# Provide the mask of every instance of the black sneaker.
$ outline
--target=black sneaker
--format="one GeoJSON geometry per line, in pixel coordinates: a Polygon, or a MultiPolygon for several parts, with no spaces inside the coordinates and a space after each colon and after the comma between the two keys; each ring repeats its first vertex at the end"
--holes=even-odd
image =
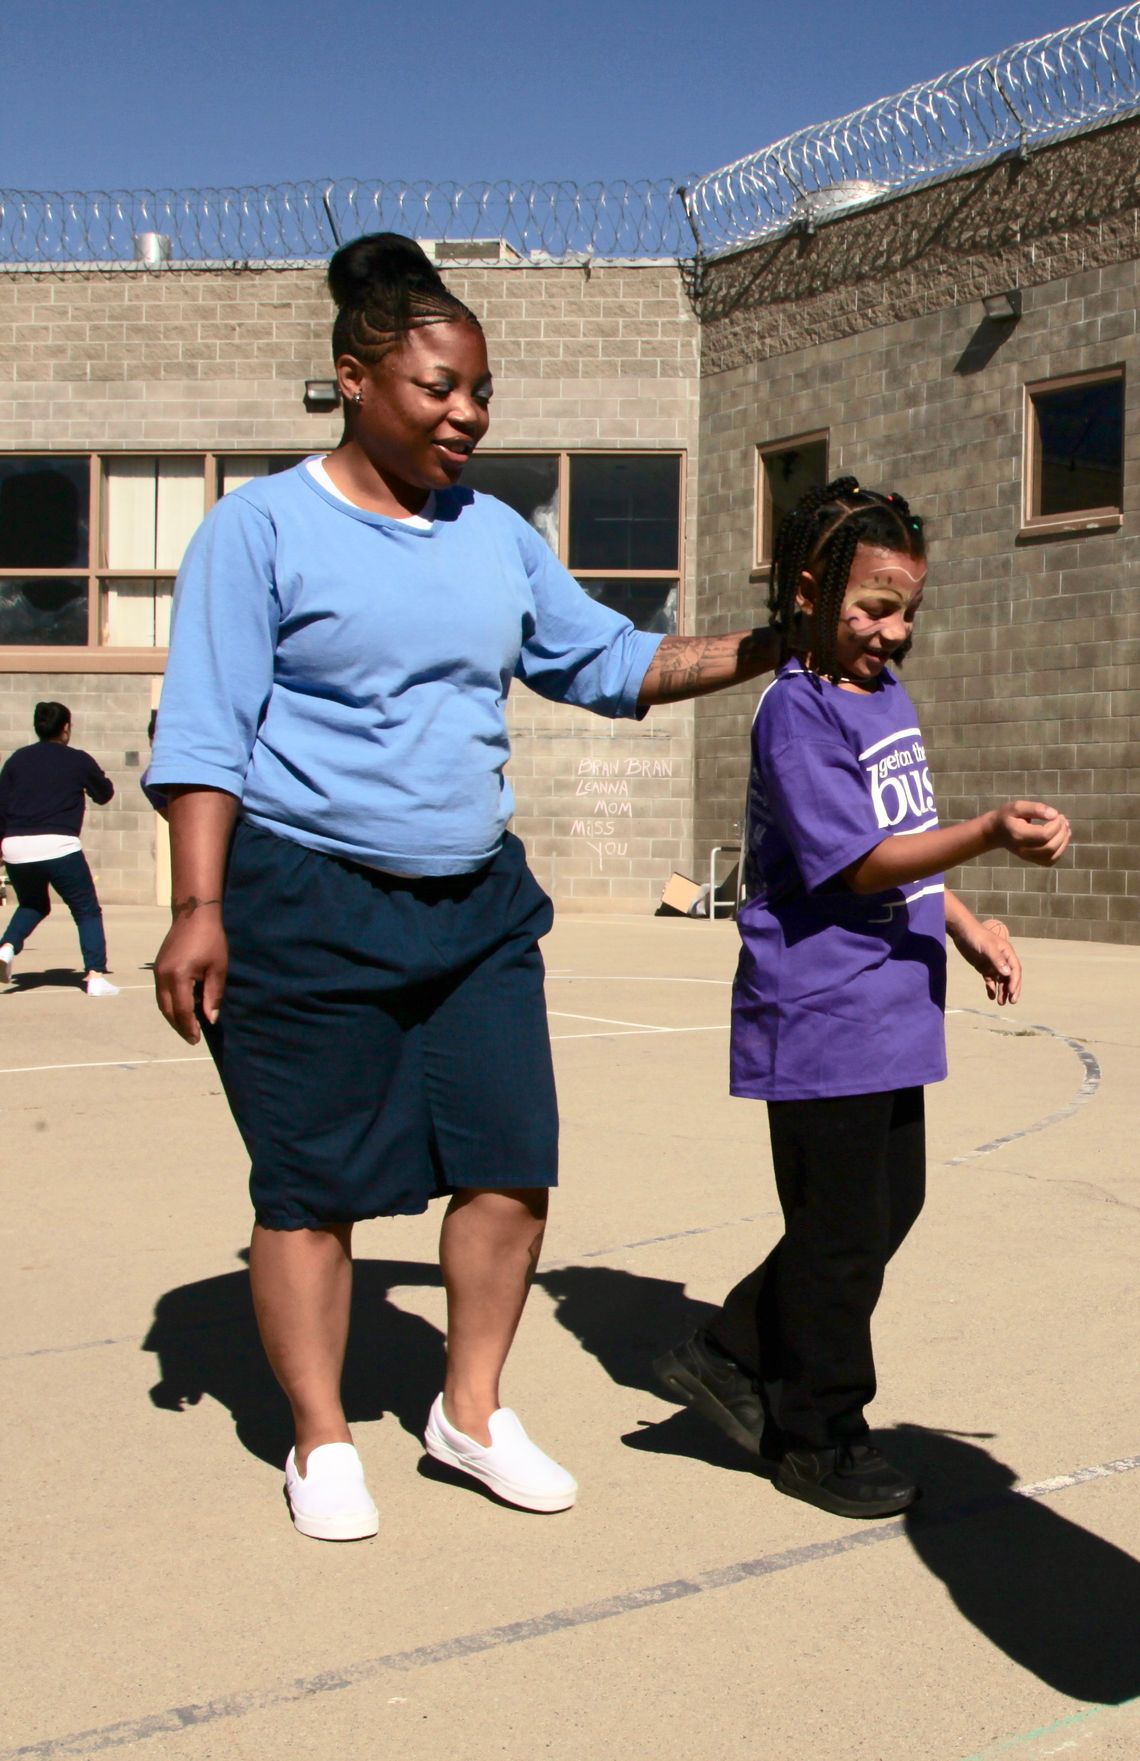
{"type": "Polygon", "coordinates": [[[752,1376],[716,1346],[705,1331],[698,1331],[688,1340],[654,1360],[652,1367],[657,1379],[672,1397],[703,1415],[746,1451],[771,1463],[780,1459],[779,1433],[766,1415],[758,1384],[752,1376]]]}
{"type": "Polygon", "coordinates": [[[861,1518],[898,1515],[918,1500],[921,1489],[868,1444],[857,1443],[815,1450],[792,1448],[784,1453],[773,1482],[780,1491],[838,1515],[861,1518]]]}

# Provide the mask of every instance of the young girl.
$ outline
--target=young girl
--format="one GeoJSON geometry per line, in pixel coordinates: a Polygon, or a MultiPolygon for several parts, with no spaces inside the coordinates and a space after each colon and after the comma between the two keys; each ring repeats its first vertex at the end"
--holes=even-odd
{"type": "Polygon", "coordinates": [[[844,477],[805,497],[778,532],[770,608],[787,641],[798,618],[809,651],[787,660],[760,701],[753,729],[746,865],[749,898],[740,914],[741,952],[733,991],[731,1092],[767,1101],[774,1171],[786,1232],[765,1262],[733,1289],[713,1324],[654,1365],[668,1390],[774,1465],[778,1489],[840,1515],[892,1515],[915,1501],[919,1489],[868,1443],[864,1410],[877,1389],[869,1328],[886,1266],[922,1209],[925,1173],[923,1087],[945,1076],[945,931],[1000,1003],[1017,1001],[1021,968],[1000,924],[983,925],[943,884],[941,871],[1000,847],[1041,866],[1057,861],[1069,843],[1069,824],[1052,806],[1014,801],[955,827],[940,827],[917,713],[886,662],[908,650],[926,579],[924,528],[900,496],[868,491],[844,477]]]}

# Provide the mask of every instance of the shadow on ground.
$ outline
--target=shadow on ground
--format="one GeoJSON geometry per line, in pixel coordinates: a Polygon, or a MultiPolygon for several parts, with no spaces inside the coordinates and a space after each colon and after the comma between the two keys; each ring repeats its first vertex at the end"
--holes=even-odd
{"type": "MultiPolygon", "coordinates": [[[[1062,1694],[1076,1701],[1118,1704],[1140,1695],[1140,1562],[1043,1501],[1014,1495],[1017,1473],[971,1438],[906,1424],[876,1436],[884,1451],[924,1487],[924,1500],[905,1521],[906,1537],[923,1564],[941,1581],[961,1614],[998,1649],[1062,1694]]],[[[606,1267],[573,1266],[545,1273],[538,1282],[555,1298],[557,1316],[617,1383],[662,1397],[649,1369],[653,1357],[700,1326],[713,1311],[688,1297],[681,1284],[606,1267]]],[[[756,1472],[757,1463],[697,1416],[683,1409],[662,1421],[645,1423],[622,1439],[628,1446],[661,1454],[682,1454],[739,1471],[756,1472]]],[[[843,1532],[865,1527],[824,1517],[843,1532]]]]}
{"type": "Polygon", "coordinates": [[[84,991],[85,974],[74,968],[59,968],[33,972],[14,970],[9,986],[9,993],[21,993],[37,991],[42,988],[59,988],[84,991]]]}
{"type": "Polygon", "coordinates": [[[1077,1524],[1042,1499],[1013,1495],[1017,1472],[971,1440],[949,1433],[907,1425],[880,1434],[883,1449],[925,1487],[924,1501],[905,1519],[908,1539],[924,1565],[942,1581],[961,1614],[1016,1663],[1074,1701],[1118,1704],[1140,1695],[1140,1561],[1077,1524]]]}
{"type": "MultiPolygon", "coordinates": [[[[905,1424],[877,1435],[883,1449],[924,1487],[924,1501],[904,1519],[907,1538],[921,1562],[941,1581],[961,1614],[999,1650],[1060,1693],[1077,1702],[1117,1704],[1140,1696],[1140,1562],[1041,1500],[1014,1495],[1017,1472],[968,1436],[905,1424]]],[[[292,1442],[288,1411],[260,1350],[245,1268],[175,1289],[160,1298],[143,1349],[157,1353],[161,1376],[150,1395],[156,1406],[180,1413],[208,1395],[229,1409],[244,1447],[279,1468],[292,1442]]],[[[419,1262],[362,1259],[356,1263],[351,1338],[343,1383],[349,1422],[373,1421],[390,1412],[417,1439],[444,1374],[444,1340],[434,1325],[402,1311],[391,1298],[397,1288],[439,1286],[439,1268],[419,1262]]],[[[557,1317],[616,1384],[658,1396],[649,1365],[656,1353],[692,1332],[712,1311],[687,1296],[681,1284],[601,1266],[552,1268],[537,1280],[554,1302],[557,1317]]],[[[691,1457],[750,1474],[754,1461],[689,1411],[643,1425],[622,1439],[632,1448],[691,1457]]],[[[859,1532],[858,1526],[820,1515],[838,1534],[859,1532]]],[[[749,1505],[750,1532],[755,1532],[755,1506],[749,1505]]]]}
{"type": "MultiPolygon", "coordinates": [[[[682,1283],[595,1265],[562,1267],[540,1274],[536,1281],[554,1301],[556,1317],[600,1364],[613,1382],[654,1396],[654,1414],[661,1413],[659,1402],[667,1398],[651,1373],[652,1360],[668,1346],[687,1338],[715,1312],[712,1306],[689,1298],[682,1283]]],[[[660,1418],[638,1420],[638,1428],[621,1437],[626,1446],[653,1453],[688,1456],[731,1471],[756,1472],[757,1462],[687,1408],[682,1408],[660,1418]]]]}
{"type": "MultiPolygon", "coordinates": [[[[156,1353],[161,1377],[149,1393],[155,1406],[178,1413],[210,1396],[230,1411],[241,1443],[254,1455],[280,1469],[293,1441],[289,1410],[262,1352],[254,1318],[247,1270],[242,1269],[173,1289],[160,1298],[142,1349],[156,1353]]],[[[343,1391],[349,1423],[374,1421],[391,1412],[407,1432],[421,1436],[431,1402],[444,1382],[444,1340],[437,1328],[388,1300],[396,1287],[440,1285],[439,1267],[419,1262],[360,1259],[355,1265],[351,1328],[343,1391]]]]}

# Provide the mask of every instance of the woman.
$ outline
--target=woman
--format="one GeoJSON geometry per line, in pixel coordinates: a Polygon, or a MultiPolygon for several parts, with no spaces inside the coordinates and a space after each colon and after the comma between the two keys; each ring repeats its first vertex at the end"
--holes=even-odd
{"type": "Polygon", "coordinates": [[[51,912],[49,886],[64,900],[74,920],[80,941],[86,995],[106,998],[120,993],[107,976],[107,952],[102,914],[94,882],[80,840],[87,799],[104,806],[114,797],[114,786],[93,757],[71,745],[71,714],[67,706],[54,700],[36,703],[32,720],[38,743],[12,752],[0,772],[0,848],[18,904],[0,943],[0,983],[9,984],[14,961],[29,936],[51,912]]]}
{"type": "Polygon", "coordinates": [[[504,703],[513,676],[549,697],[621,716],[757,676],[777,659],[768,631],[698,640],[649,636],[589,598],[527,524],[497,500],[459,488],[464,465],[488,429],[492,382],[482,329],[411,240],[379,233],[343,246],[330,263],[334,358],[346,415],[344,438],[332,453],[231,493],[212,511],[192,543],[179,580],[171,655],[147,785],[167,797],[172,843],[172,926],[155,964],[159,1008],[190,1044],[204,1023],[252,1163],[252,1291],[263,1342],[296,1420],[285,1480],[296,1528],[316,1538],[349,1539],[376,1533],[377,1517],[339,1400],[350,1303],[352,1222],[362,1217],[422,1211],[431,1197],[448,1196],[439,1249],[448,1305],[448,1372],[424,1437],[428,1451],[525,1509],[554,1511],[573,1504],[577,1486],[499,1403],[499,1378],[535,1272],[556,1165],[557,1118],[538,946],[553,913],[507,826],[512,809],[504,703]]]}

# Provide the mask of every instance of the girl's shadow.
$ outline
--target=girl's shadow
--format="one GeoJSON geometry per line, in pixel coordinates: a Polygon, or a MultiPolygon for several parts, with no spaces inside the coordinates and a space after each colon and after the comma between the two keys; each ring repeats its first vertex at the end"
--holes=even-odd
{"type": "MultiPolygon", "coordinates": [[[[241,1443],[254,1455],[280,1469],[293,1440],[290,1411],[264,1357],[254,1317],[247,1273],[244,1269],[177,1288],[161,1297],[142,1348],[158,1355],[159,1380],[149,1393],[155,1406],[179,1413],[208,1395],[230,1411],[241,1443]]],[[[417,1262],[366,1260],[355,1261],[351,1329],[343,1387],[348,1422],[374,1421],[390,1411],[405,1429],[419,1438],[432,1400],[444,1383],[444,1343],[442,1333],[422,1318],[406,1313],[390,1300],[390,1291],[401,1286],[440,1286],[439,1267],[417,1262]]]]}
{"type": "Polygon", "coordinates": [[[556,1317],[600,1364],[613,1381],[653,1397],[653,1419],[639,1419],[637,1428],[621,1437],[628,1447],[653,1453],[688,1456],[736,1472],[756,1472],[757,1462],[688,1408],[681,1408],[662,1416],[661,1404],[669,1399],[651,1373],[652,1360],[668,1346],[687,1338],[716,1312],[714,1306],[691,1299],[680,1283],[601,1266],[567,1266],[540,1273],[536,1281],[554,1301],[556,1317]]]}
{"type": "MultiPolygon", "coordinates": [[[[1140,1561],[1066,1517],[1052,1502],[1013,1495],[1017,1473],[971,1439],[906,1424],[875,1436],[887,1454],[924,1486],[924,1499],[905,1520],[906,1536],[921,1561],[944,1585],[962,1615],[1013,1661],[1073,1700],[1116,1705],[1140,1695],[1140,1561]]],[[[556,1315],[617,1383],[664,1399],[652,1376],[650,1364],[658,1353],[692,1333],[714,1311],[688,1297],[681,1284],[601,1266],[575,1266],[549,1271],[538,1279],[556,1301],[556,1315]]],[[[694,1414],[684,1409],[661,1421],[645,1423],[622,1439],[628,1446],[661,1454],[681,1454],[754,1474],[755,1461],[694,1414]]]]}
{"type": "MultiPolygon", "coordinates": [[[[884,1451],[924,1486],[925,1498],[905,1519],[908,1538],[919,1558],[943,1583],[961,1613],[1011,1659],[1072,1700],[1116,1705],[1140,1695],[1140,1561],[1076,1523],[1045,1499],[1012,1495],[1017,1473],[987,1451],[958,1435],[904,1424],[882,1435],[884,1451]]],[[[1122,1486],[1119,1497],[1133,1496],[1122,1486]]]]}

